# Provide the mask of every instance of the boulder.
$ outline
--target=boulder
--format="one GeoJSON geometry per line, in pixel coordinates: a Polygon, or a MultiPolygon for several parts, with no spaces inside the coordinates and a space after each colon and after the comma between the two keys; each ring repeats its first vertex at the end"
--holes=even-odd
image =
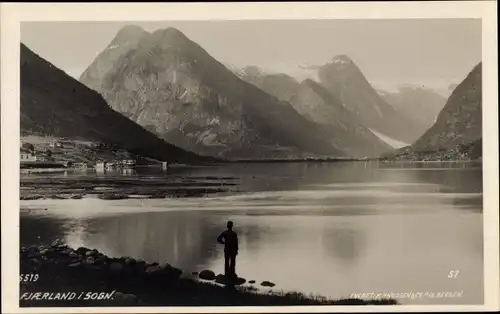
{"type": "Polygon", "coordinates": [[[255,282],[255,280],[251,280],[247,282],[250,284],[254,284],[255,282]]]}
{"type": "Polygon", "coordinates": [[[220,274],[215,277],[215,282],[220,284],[227,285],[241,285],[245,283],[246,281],[246,279],[239,277],[229,277],[220,274]]]}
{"type": "Polygon", "coordinates": [[[125,260],[125,264],[129,265],[134,264],[136,263],[135,259],[131,258],[126,258],[125,260]]]}
{"type": "Polygon", "coordinates": [[[261,284],[261,286],[266,287],[274,287],[275,285],[275,284],[269,281],[263,281],[261,284]]]}
{"type": "Polygon", "coordinates": [[[77,258],[78,256],[78,254],[76,252],[72,251],[68,253],[69,257],[73,258],[77,258]]]}
{"type": "Polygon", "coordinates": [[[61,246],[64,244],[62,240],[58,239],[57,239],[53,241],[51,245],[51,247],[55,247],[53,248],[61,246]]]}
{"type": "Polygon", "coordinates": [[[66,251],[69,247],[67,245],[63,244],[59,245],[55,248],[59,251],[66,251]]]}
{"type": "Polygon", "coordinates": [[[91,251],[87,248],[83,247],[80,247],[75,251],[79,254],[84,255],[87,253],[85,252],[91,251]]]}
{"type": "Polygon", "coordinates": [[[89,257],[90,256],[96,256],[100,253],[95,249],[92,249],[92,250],[85,252],[85,256],[89,257]]]}
{"type": "Polygon", "coordinates": [[[49,252],[49,250],[48,249],[44,249],[39,252],[41,256],[48,254],[49,252]]]}
{"type": "Polygon", "coordinates": [[[73,195],[69,198],[74,199],[82,199],[83,197],[83,196],[79,194],[80,195],[73,195]]]}
{"type": "Polygon", "coordinates": [[[204,270],[200,272],[198,276],[201,279],[206,280],[210,280],[210,281],[215,279],[215,277],[216,277],[214,272],[210,270],[204,270]]]}
{"type": "Polygon", "coordinates": [[[88,264],[91,265],[95,264],[95,260],[94,257],[90,256],[88,256],[85,261],[87,265],[88,264]]]}

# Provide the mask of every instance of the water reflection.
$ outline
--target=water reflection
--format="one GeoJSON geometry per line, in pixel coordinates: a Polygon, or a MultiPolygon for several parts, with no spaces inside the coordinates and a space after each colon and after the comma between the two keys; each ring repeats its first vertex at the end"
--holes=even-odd
{"type": "MultiPolygon", "coordinates": [[[[171,169],[166,174],[159,169],[139,168],[127,173],[104,172],[101,177],[111,181],[115,178],[126,177],[128,182],[140,180],[141,184],[166,184],[182,178],[182,182],[203,180],[208,181],[234,177],[240,191],[201,198],[108,201],[70,201],[50,200],[43,204],[49,208],[47,212],[26,214],[21,217],[21,243],[49,241],[63,236],[73,246],[91,246],[113,256],[130,256],[151,261],[168,262],[187,271],[209,268],[222,273],[222,249],[214,240],[224,228],[226,220],[233,220],[240,239],[240,251],[237,262],[237,272],[250,279],[275,281],[280,289],[318,293],[336,298],[363,291],[408,291],[464,288],[467,294],[460,302],[478,302],[482,300],[482,171],[457,164],[394,163],[360,162],[348,163],[236,164],[223,166],[171,169]],[[446,277],[450,267],[463,270],[463,277],[451,283],[446,277]]],[[[40,201],[27,201],[22,204],[38,205],[40,201]]]]}
{"type": "Polygon", "coordinates": [[[21,219],[20,230],[20,244],[25,246],[47,244],[67,233],[71,233],[73,230],[64,230],[66,219],[51,216],[49,217],[33,216],[23,213],[20,218],[21,219]]]}
{"type": "Polygon", "coordinates": [[[323,233],[322,242],[326,252],[333,256],[332,257],[341,262],[343,267],[351,268],[355,267],[358,257],[363,254],[364,249],[366,248],[367,242],[366,233],[360,229],[356,229],[352,224],[346,225],[334,224],[331,229],[325,229],[323,233]]]}
{"type": "Polygon", "coordinates": [[[193,269],[211,256],[214,239],[218,236],[217,232],[204,217],[196,213],[184,214],[174,212],[167,215],[163,213],[143,213],[131,215],[121,215],[87,219],[76,221],[71,221],[67,228],[75,230],[67,235],[65,239],[71,246],[85,246],[94,247],[111,256],[130,256],[152,262],[167,262],[173,265],[181,266],[185,269],[193,269]]]}

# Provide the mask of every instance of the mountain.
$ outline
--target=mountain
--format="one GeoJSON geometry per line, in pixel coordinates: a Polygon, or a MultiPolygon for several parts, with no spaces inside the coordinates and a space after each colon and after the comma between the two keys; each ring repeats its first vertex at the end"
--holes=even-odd
{"type": "Polygon", "coordinates": [[[460,144],[464,144],[472,142],[482,137],[482,65],[480,62],[453,91],[437,118],[436,123],[416,141],[412,147],[418,150],[437,147],[449,148],[460,144]]]}
{"type": "Polygon", "coordinates": [[[71,139],[95,141],[107,144],[111,144],[135,154],[160,160],[187,163],[202,161],[206,159],[167,143],[125,117],[111,109],[99,94],[85,86],[39,56],[21,43],[20,58],[21,92],[20,123],[22,135],[36,135],[60,137],[71,139]]]}
{"type": "Polygon", "coordinates": [[[120,30],[110,44],[105,48],[85,71],[80,75],[80,81],[89,83],[88,87],[95,90],[99,90],[103,87],[99,85],[91,85],[101,83],[101,78],[115,66],[115,62],[123,55],[133,49],[137,48],[139,41],[143,35],[148,34],[145,30],[138,26],[132,25],[128,25],[120,29],[120,30]]]}
{"type": "Polygon", "coordinates": [[[393,148],[388,145],[366,127],[357,121],[356,117],[348,110],[345,107],[340,100],[330,93],[322,86],[318,83],[310,79],[306,79],[300,85],[297,90],[296,94],[291,97],[290,102],[295,109],[301,114],[310,120],[314,122],[325,126],[331,133],[336,145],[349,154],[358,157],[366,156],[370,157],[379,155],[383,152],[391,151],[393,148]]]}
{"type": "Polygon", "coordinates": [[[442,158],[451,159],[478,158],[481,156],[482,140],[482,63],[479,63],[454,90],[448,99],[444,107],[440,112],[434,125],[425,132],[414,144],[407,148],[401,150],[393,155],[397,158],[408,158],[412,159],[424,156],[426,158],[434,158],[433,156],[438,155],[442,158]]]}
{"type": "Polygon", "coordinates": [[[294,78],[286,74],[278,73],[268,73],[255,66],[248,66],[235,72],[239,78],[256,86],[271,95],[283,101],[290,102],[292,96],[296,94],[301,84],[294,78]]]}
{"type": "Polygon", "coordinates": [[[318,76],[321,84],[326,87],[328,91],[336,96],[358,119],[361,123],[377,132],[394,139],[402,142],[411,143],[421,135],[415,125],[405,117],[400,114],[382,98],[378,94],[370,84],[356,64],[347,55],[339,55],[334,57],[331,61],[318,68],[318,76]]]}
{"type": "MultiPolygon", "coordinates": [[[[334,146],[331,139],[322,129],[296,112],[291,105],[268,94],[251,84],[242,80],[211,56],[201,47],[175,28],[168,28],[149,33],[139,34],[134,40],[137,44],[126,52],[103,60],[97,60],[81,75],[81,82],[102,94],[111,107],[169,142],[196,153],[235,159],[258,158],[282,158],[314,156],[342,156],[346,154],[334,146]],[[108,63],[107,72],[100,72],[93,68],[99,63],[108,63]],[[87,73],[98,73],[97,77],[87,73]]],[[[104,51],[97,58],[110,56],[104,51]]]]}
{"type": "Polygon", "coordinates": [[[331,137],[335,145],[351,156],[359,157],[368,156],[377,156],[384,152],[390,151],[392,148],[381,140],[369,130],[358,122],[356,117],[348,110],[343,106],[339,99],[330,93],[322,86],[309,78],[299,83],[293,78],[285,74],[268,74],[254,66],[249,66],[237,72],[239,77],[255,85],[261,89],[283,101],[287,101],[293,106],[296,111],[309,120],[322,126],[331,137]]]}
{"type": "Polygon", "coordinates": [[[412,121],[415,126],[417,132],[421,135],[434,124],[440,111],[443,109],[447,99],[431,89],[415,86],[400,86],[397,92],[386,92],[380,93],[380,96],[395,109],[397,113],[404,117],[408,120],[412,121]]]}

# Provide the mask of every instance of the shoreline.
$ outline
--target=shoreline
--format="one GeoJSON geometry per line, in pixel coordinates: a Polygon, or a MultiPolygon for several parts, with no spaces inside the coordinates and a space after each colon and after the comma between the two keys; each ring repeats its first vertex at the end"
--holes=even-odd
{"type": "Polygon", "coordinates": [[[273,283],[266,281],[258,283],[241,278],[230,280],[209,270],[203,270],[199,273],[185,274],[182,270],[168,264],[148,263],[128,257],[115,258],[106,256],[94,249],[81,247],[75,250],[57,240],[48,246],[32,246],[20,249],[20,307],[63,306],[273,306],[296,305],[398,305],[398,301],[391,299],[376,299],[372,300],[348,299],[333,300],[320,296],[307,296],[299,292],[258,291],[255,286],[272,287],[273,283]]]}
{"type": "MultiPolygon", "coordinates": [[[[323,163],[346,162],[372,162],[395,163],[482,163],[482,159],[467,159],[445,160],[426,160],[414,159],[384,158],[326,158],[322,159],[317,159],[251,159],[247,160],[243,159],[222,161],[217,161],[208,163],[190,164],[173,164],[168,166],[169,169],[195,168],[204,167],[211,167],[220,165],[241,164],[268,163],[323,163]]],[[[28,168],[20,167],[20,173],[25,174],[33,173],[54,172],[76,171],[79,172],[94,172],[97,170],[93,167],[86,168],[64,167],[50,168],[33,166],[28,168]]],[[[132,169],[157,168],[161,169],[161,166],[155,165],[139,165],[137,166],[123,169],[132,169]]],[[[115,172],[121,169],[117,168],[112,170],[105,170],[108,171],[115,172]]]]}

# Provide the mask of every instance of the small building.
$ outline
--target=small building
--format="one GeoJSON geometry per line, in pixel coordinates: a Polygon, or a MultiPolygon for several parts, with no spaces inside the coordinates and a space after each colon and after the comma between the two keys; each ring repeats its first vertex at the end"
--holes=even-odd
{"type": "Polygon", "coordinates": [[[87,164],[86,163],[78,162],[79,163],[74,163],[73,167],[74,166],[76,168],[86,169],[87,168],[87,164]]]}
{"type": "Polygon", "coordinates": [[[21,149],[20,152],[20,161],[23,162],[35,162],[36,160],[36,156],[30,151],[25,149],[21,149]]]}
{"type": "Polygon", "coordinates": [[[35,161],[40,162],[45,162],[49,161],[49,158],[47,156],[41,155],[35,155],[34,157],[35,161]]]}
{"type": "Polygon", "coordinates": [[[116,168],[117,166],[118,165],[114,162],[106,162],[105,164],[105,168],[108,170],[112,170],[116,168]]]}
{"type": "Polygon", "coordinates": [[[63,146],[64,145],[60,142],[53,142],[49,144],[50,147],[55,148],[62,148],[63,146]]]}
{"type": "Polygon", "coordinates": [[[136,165],[136,161],[132,159],[125,159],[127,160],[122,160],[121,164],[126,167],[132,167],[136,165]]]}

